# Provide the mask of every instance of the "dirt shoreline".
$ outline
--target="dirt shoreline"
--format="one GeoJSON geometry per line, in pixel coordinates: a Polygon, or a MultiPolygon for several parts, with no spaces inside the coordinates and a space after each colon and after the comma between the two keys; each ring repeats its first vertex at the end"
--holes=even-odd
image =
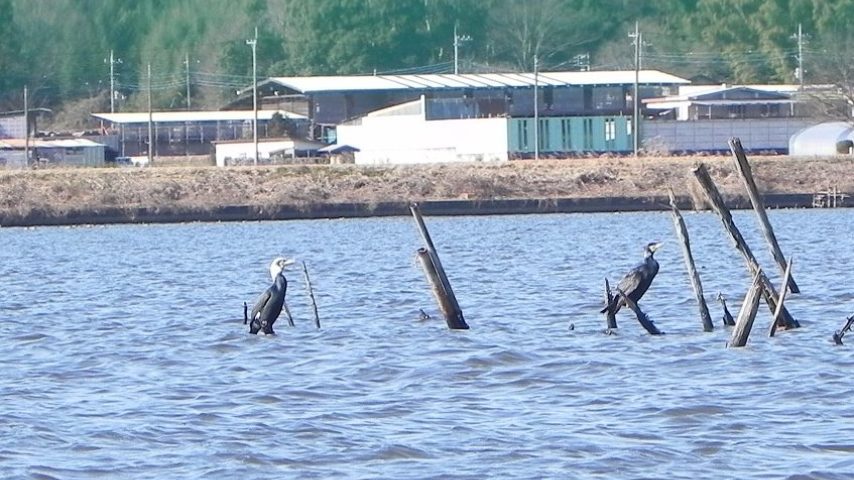
{"type": "MultiPolygon", "coordinates": [[[[300,165],[220,168],[212,167],[179,167],[68,169],[0,171],[0,227],[16,226],[301,219],[407,215],[410,202],[419,202],[427,215],[469,215],[527,213],[605,212],[667,209],[667,188],[674,190],[682,209],[700,208],[704,202],[691,172],[701,162],[708,166],[710,173],[732,208],[749,208],[741,183],[729,157],[647,157],[639,158],[592,158],[483,164],[411,166],[300,165]]],[[[750,160],[757,183],[769,208],[812,207],[815,194],[834,188],[843,193],[854,193],[854,161],[847,157],[829,158],[754,157],[750,160]]],[[[854,203],[847,197],[840,206],[854,203]]]]}

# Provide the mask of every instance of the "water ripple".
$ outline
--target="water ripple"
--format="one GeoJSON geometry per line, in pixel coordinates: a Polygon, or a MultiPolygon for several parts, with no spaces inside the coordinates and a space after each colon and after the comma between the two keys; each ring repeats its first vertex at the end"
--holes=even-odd
{"type": "MultiPolygon", "coordinates": [[[[472,330],[455,332],[446,329],[413,254],[421,241],[409,218],[0,230],[0,277],[3,281],[0,359],[6,367],[0,379],[0,474],[5,478],[492,478],[780,478],[850,478],[854,472],[847,405],[854,359],[847,346],[834,347],[829,336],[852,310],[849,290],[854,243],[846,233],[853,211],[770,211],[784,251],[797,257],[794,275],[804,293],[790,296],[787,305],[805,327],[768,338],[769,313],[762,309],[746,349],[726,349],[730,331],[721,327],[716,292],[722,291],[736,314],[751,278],[712,214],[685,215],[717,330],[703,333],[669,215],[661,213],[438,218],[427,221],[472,330]],[[619,314],[619,328],[607,336],[599,310],[605,276],[613,281],[640,260],[640,248],[651,239],[668,239],[660,254],[661,274],[642,302],[665,336],[651,337],[629,315],[619,314]],[[281,253],[308,263],[323,327],[317,331],[301,268],[290,271],[288,299],[297,326],[279,322],[276,337],[250,337],[242,324],[242,303],[253,299],[268,281],[266,263],[281,253]],[[54,266],[49,293],[45,293],[45,266],[54,266]],[[433,317],[420,322],[419,308],[433,317]]],[[[775,283],[780,280],[750,213],[735,212],[736,221],[775,283]]]]}

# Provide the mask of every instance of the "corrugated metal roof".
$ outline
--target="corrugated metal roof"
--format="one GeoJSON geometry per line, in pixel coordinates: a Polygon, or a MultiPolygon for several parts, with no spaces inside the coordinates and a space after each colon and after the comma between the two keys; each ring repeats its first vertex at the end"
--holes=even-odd
{"type": "MultiPolygon", "coordinates": [[[[226,110],[222,111],[184,111],[152,112],[152,120],[156,123],[174,123],[216,121],[250,121],[254,118],[253,110],[226,110]]],[[[148,112],[124,112],[122,113],[93,113],[92,116],[118,124],[143,123],[148,123],[148,112]]],[[[258,110],[258,120],[270,120],[275,113],[281,113],[285,118],[298,119],[306,119],[306,116],[281,110],[258,110]]]]}
{"type": "MultiPolygon", "coordinates": [[[[497,88],[532,87],[535,83],[535,75],[531,73],[488,73],[478,74],[370,75],[342,76],[286,77],[271,77],[262,84],[278,84],[301,93],[322,93],[326,92],[422,89],[497,88]]],[[[633,84],[635,80],[635,70],[627,71],[583,71],[540,72],[536,81],[540,86],[626,85],[633,84]]],[[[639,83],[643,85],[676,85],[689,84],[689,80],[656,70],[641,70],[639,74],[639,83]]]]}
{"type": "MultiPolygon", "coordinates": [[[[63,148],[86,147],[103,147],[104,145],[91,140],[79,138],[69,139],[56,139],[48,140],[39,138],[33,139],[32,137],[29,141],[29,148],[63,148]]],[[[26,139],[5,139],[1,142],[8,148],[16,148],[21,149],[25,148],[26,139]]]]}
{"type": "Polygon", "coordinates": [[[787,99],[792,97],[788,94],[794,91],[790,88],[793,87],[797,90],[798,86],[780,85],[738,85],[732,86],[723,85],[719,86],[700,86],[680,87],[680,91],[679,95],[675,95],[649,99],[645,99],[644,103],[651,104],[667,102],[696,101],[703,97],[720,93],[743,90],[744,91],[752,91],[764,94],[776,94],[778,99],[787,99]]]}

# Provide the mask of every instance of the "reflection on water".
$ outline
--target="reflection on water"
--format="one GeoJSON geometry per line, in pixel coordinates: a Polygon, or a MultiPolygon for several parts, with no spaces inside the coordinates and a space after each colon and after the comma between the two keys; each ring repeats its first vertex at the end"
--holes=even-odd
{"type": "MultiPolygon", "coordinates": [[[[795,258],[794,276],[803,292],[786,301],[804,328],[766,338],[770,314],[763,308],[747,349],[727,350],[719,303],[710,302],[717,330],[704,335],[669,213],[433,218],[426,219],[471,330],[451,332],[444,327],[414,255],[421,239],[409,218],[252,223],[14,229],[0,229],[1,373],[0,473],[4,477],[35,478],[543,478],[705,478],[851,478],[854,466],[850,408],[852,355],[849,346],[833,347],[830,336],[852,312],[854,243],[848,230],[854,210],[770,211],[784,253],[795,258]],[[290,272],[289,304],[298,324],[292,330],[281,320],[276,338],[250,337],[242,323],[242,301],[251,301],[267,285],[269,260],[281,254],[307,261],[324,328],[316,331],[300,268],[290,272]],[[664,240],[660,274],[641,304],[667,336],[651,337],[625,312],[617,335],[603,336],[604,320],[599,314],[604,277],[615,280],[642,259],[642,247],[651,240],[664,240]],[[420,307],[438,320],[418,322],[420,307]]],[[[708,300],[721,290],[735,314],[751,279],[713,214],[685,214],[708,300]]],[[[775,283],[780,279],[750,212],[736,212],[735,219],[775,283]]]]}

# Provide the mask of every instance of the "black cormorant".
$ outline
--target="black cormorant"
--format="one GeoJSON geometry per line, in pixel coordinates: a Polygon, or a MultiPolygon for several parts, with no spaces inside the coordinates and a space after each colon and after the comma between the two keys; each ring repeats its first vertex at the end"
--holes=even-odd
{"type": "Polygon", "coordinates": [[[257,334],[262,331],[265,334],[274,334],[273,325],[282,311],[284,303],[287,287],[287,281],[283,274],[284,268],[294,262],[294,260],[281,257],[274,259],[270,266],[270,274],[273,281],[272,285],[263,292],[256,302],[248,318],[244,318],[244,325],[249,319],[250,331],[251,334],[257,334]]]}
{"type": "Polygon", "coordinates": [[[604,313],[610,309],[615,314],[619,311],[622,306],[626,305],[623,295],[634,301],[637,304],[649,287],[659,270],[659,264],[654,258],[654,253],[662,246],[661,242],[651,242],[645,248],[644,262],[633,269],[621,280],[617,286],[618,292],[615,294],[611,303],[599,312],[604,313]]]}

